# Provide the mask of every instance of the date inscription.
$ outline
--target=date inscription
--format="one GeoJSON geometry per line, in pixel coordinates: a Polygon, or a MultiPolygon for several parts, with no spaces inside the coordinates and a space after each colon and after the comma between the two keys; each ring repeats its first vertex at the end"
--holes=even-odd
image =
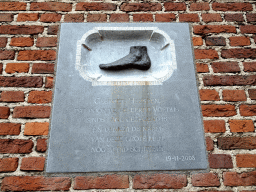
{"type": "Polygon", "coordinates": [[[190,156],[166,156],[166,161],[195,161],[195,159],[194,155],[190,156]]]}

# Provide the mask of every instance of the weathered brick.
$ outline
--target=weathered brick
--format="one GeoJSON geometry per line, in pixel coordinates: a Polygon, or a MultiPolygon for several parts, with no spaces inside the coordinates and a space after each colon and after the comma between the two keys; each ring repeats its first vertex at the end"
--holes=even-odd
{"type": "Polygon", "coordinates": [[[0,135],[19,135],[20,133],[21,128],[21,124],[17,123],[0,123],[0,135]]]}
{"type": "Polygon", "coordinates": [[[195,34],[201,34],[218,33],[236,33],[236,29],[235,26],[225,25],[197,25],[193,27],[193,30],[195,34]]]}
{"type": "Polygon", "coordinates": [[[11,172],[16,171],[16,170],[18,166],[18,162],[19,158],[3,158],[1,159],[0,160],[0,172],[11,172]]]}
{"type": "Polygon", "coordinates": [[[194,50],[195,58],[196,59],[218,59],[219,57],[217,51],[212,49],[196,49],[194,50]]]}
{"type": "Polygon", "coordinates": [[[13,114],[13,118],[48,118],[50,117],[51,107],[49,106],[18,106],[14,108],[13,114]]]}
{"type": "Polygon", "coordinates": [[[253,9],[251,4],[249,3],[213,3],[212,6],[213,10],[218,11],[252,11],[253,9]]]}
{"type": "Polygon", "coordinates": [[[238,13],[236,14],[225,14],[224,18],[225,18],[226,21],[231,22],[244,22],[243,14],[238,13]]]}
{"type": "Polygon", "coordinates": [[[55,60],[56,58],[56,51],[54,50],[26,50],[22,51],[19,51],[17,60],[30,61],[40,60],[44,61],[55,60]]]}
{"type": "Polygon", "coordinates": [[[243,62],[244,67],[244,71],[247,72],[256,72],[256,62],[243,62]]]}
{"type": "Polygon", "coordinates": [[[48,135],[49,125],[49,123],[47,122],[29,122],[25,124],[24,136],[25,135],[48,135]]]}
{"type": "Polygon", "coordinates": [[[236,106],[227,104],[225,105],[216,105],[212,104],[214,105],[203,105],[201,106],[202,110],[202,112],[203,116],[208,117],[227,117],[236,115],[236,112],[235,107],[236,106]]]}
{"type": "Polygon", "coordinates": [[[236,173],[238,172],[224,172],[223,175],[223,181],[225,186],[255,186],[256,184],[256,171],[251,171],[253,172],[236,173]]]}
{"type": "Polygon", "coordinates": [[[229,38],[230,42],[230,45],[233,46],[246,46],[251,44],[249,37],[239,36],[235,37],[231,37],[229,38]]]}
{"type": "Polygon", "coordinates": [[[223,90],[222,94],[223,96],[223,100],[226,101],[245,101],[247,100],[246,95],[244,90],[223,90]]]}
{"type": "Polygon", "coordinates": [[[32,151],[33,145],[33,141],[29,140],[13,139],[0,139],[0,153],[18,153],[24,154],[25,153],[31,153],[32,151]]]}
{"type": "Polygon", "coordinates": [[[237,155],[236,156],[236,162],[238,167],[253,168],[255,168],[256,166],[256,155],[254,154],[239,154],[237,155]]]}
{"type": "Polygon", "coordinates": [[[62,16],[61,14],[53,13],[44,13],[46,14],[42,14],[40,18],[40,21],[43,22],[58,22],[60,21],[62,16]]]}
{"type": "Polygon", "coordinates": [[[37,2],[33,3],[33,1],[30,6],[30,10],[33,11],[60,11],[67,12],[72,10],[72,4],[70,3],[53,2],[37,2]]]}
{"type": "Polygon", "coordinates": [[[208,156],[209,166],[210,168],[217,169],[224,169],[233,168],[233,165],[231,155],[223,154],[209,154],[208,156]]]}
{"type": "Polygon", "coordinates": [[[210,10],[209,3],[192,3],[190,6],[190,11],[203,11],[204,10],[205,11],[210,10]]]}
{"type": "Polygon", "coordinates": [[[229,120],[229,123],[231,132],[254,132],[254,125],[252,120],[229,120]]]}
{"type": "Polygon", "coordinates": [[[48,29],[47,34],[50,35],[57,35],[58,33],[59,26],[57,25],[52,25],[48,27],[48,29]]]}
{"type": "Polygon", "coordinates": [[[54,64],[50,63],[37,63],[33,64],[31,73],[36,74],[53,74],[54,72],[54,64]]]}
{"type": "Polygon", "coordinates": [[[256,114],[256,105],[240,105],[239,110],[240,110],[240,114],[243,116],[255,116],[256,114]]]}
{"type": "Polygon", "coordinates": [[[8,119],[8,118],[10,114],[10,108],[9,107],[1,106],[0,107],[0,119],[8,119]]]}
{"type": "Polygon", "coordinates": [[[198,14],[194,13],[189,14],[185,13],[187,14],[179,14],[179,21],[182,22],[199,22],[200,20],[198,14]]]}
{"type": "Polygon", "coordinates": [[[0,13],[0,22],[9,22],[13,21],[13,14],[9,13],[0,13]]]}
{"type": "Polygon", "coordinates": [[[29,63],[8,63],[6,66],[6,70],[5,68],[6,73],[16,73],[14,72],[21,73],[27,73],[29,70],[29,63]]]}
{"type": "Polygon", "coordinates": [[[256,75],[248,75],[250,76],[243,75],[245,76],[240,75],[224,76],[218,76],[210,75],[212,76],[207,76],[203,77],[203,81],[205,86],[234,86],[241,85],[239,86],[246,85],[256,85],[256,75]]]}
{"type": "Polygon", "coordinates": [[[28,47],[33,46],[34,42],[34,39],[29,37],[14,37],[11,39],[10,46],[24,47],[28,47]]]}
{"type": "Polygon", "coordinates": [[[186,9],[186,4],[184,3],[176,3],[166,2],[164,3],[165,11],[185,11],[186,9]]]}
{"type": "Polygon", "coordinates": [[[135,175],[133,181],[133,188],[136,189],[180,189],[186,186],[187,184],[187,180],[186,175],[182,174],[178,175],[164,174],[156,174],[154,175],[135,175]]]}
{"type": "Polygon", "coordinates": [[[213,140],[209,137],[207,137],[205,138],[206,142],[206,147],[207,151],[213,151],[214,147],[214,145],[213,140]]]}
{"type": "Polygon", "coordinates": [[[121,11],[130,12],[148,11],[161,11],[162,9],[162,7],[160,3],[124,3],[120,6],[120,9],[121,11]]]}
{"type": "Polygon", "coordinates": [[[5,37],[0,37],[0,47],[6,47],[7,42],[7,38],[5,37]]]}
{"type": "Polygon", "coordinates": [[[240,149],[256,149],[256,137],[219,137],[218,140],[218,148],[221,149],[227,150],[240,149]]]}
{"type": "Polygon", "coordinates": [[[133,21],[136,22],[153,22],[153,15],[151,14],[133,14],[133,21]]]}
{"type": "Polygon", "coordinates": [[[193,186],[204,187],[209,187],[220,186],[220,182],[218,177],[217,174],[213,173],[200,173],[192,175],[192,177],[191,181],[193,186]]]}
{"type": "Polygon", "coordinates": [[[129,20],[129,15],[127,14],[111,14],[110,17],[110,22],[129,22],[130,18],[129,20]]]}
{"type": "Polygon", "coordinates": [[[176,21],[176,17],[175,14],[171,13],[166,13],[162,14],[156,14],[155,17],[155,21],[158,22],[167,22],[176,21]]]}
{"type": "Polygon", "coordinates": [[[199,63],[197,63],[196,66],[197,72],[200,73],[205,73],[209,72],[209,69],[207,64],[199,63]]]}
{"type": "Polygon", "coordinates": [[[0,26],[0,34],[14,34],[12,35],[19,34],[30,35],[34,35],[38,34],[43,33],[44,29],[44,27],[42,26],[30,25],[32,26],[24,25],[19,26],[13,25],[4,25],[0,26]]]}
{"type": "Polygon", "coordinates": [[[24,10],[22,11],[26,10],[27,3],[21,2],[0,2],[0,11],[20,11],[24,10]]]}
{"type": "Polygon", "coordinates": [[[24,97],[24,92],[22,91],[2,91],[1,96],[1,101],[4,102],[24,102],[25,96],[24,97]]]}
{"type": "Polygon", "coordinates": [[[37,40],[36,46],[39,47],[56,47],[57,45],[57,37],[39,37],[37,40]]]}
{"type": "Polygon", "coordinates": [[[41,152],[45,152],[47,149],[47,139],[44,139],[41,138],[37,139],[36,151],[41,152]]]}
{"type": "Polygon", "coordinates": [[[87,18],[87,22],[106,22],[107,20],[107,15],[105,14],[88,14],[87,18]]]}
{"type": "Polygon", "coordinates": [[[222,19],[220,14],[214,13],[213,14],[209,13],[202,13],[202,20],[207,23],[210,22],[222,22],[222,19]]]}
{"type": "Polygon", "coordinates": [[[52,99],[52,91],[32,91],[29,93],[28,102],[29,103],[50,103],[52,99]]]}
{"type": "Polygon", "coordinates": [[[201,89],[203,90],[199,90],[200,98],[202,101],[216,101],[220,100],[218,92],[215,90],[205,89],[201,89]]]}
{"type": "Polygon", "coordinates": [[[77,3],[76,7],[76,11],[112,11],[116,10],[116,5],[112,3],[105,3],[99,2],[101,3],[91,2],[81,2],[77,3]]]}
{"type": "Polygon", "coordinates": [[[0,50],[0,60],[13,60],[15,56],[15,52],[12,50],[0,50]]]}
{"type": "Polygon", "coordinates": [[[25,171],[43,171],[44,169],[45,157],[26,157],[22,158],[22,160],[20,170],[25,171]]]}
{"type": "Polygon", "coordinates": [[[226,45],[226,41],[224,37],[206,37],[205,42],[206,40],[206,45],[209,46],[224,46],[226,45]]]}
{"type": "Polygon", "coordinates": [[[84,176],[76,177],[75,180],[74,189],[78,190],[95,189],[120,189],[129,188],[129,180],[127,175],[106,175],[102,177],[84,176]]]}
{"type": "Polygon", "coordinates": [[[37,13],[19,13],[17,19],[18,22],[33,21],[37,21],[39,18],[39,14],[37,13]]]}
{"type": "Polygon", "coordinates": [[[256,89],[249,89],[248,91],[250,99],[255,100],[256,100],[256,89]]]}
{"type": "Polygon", "coordinates": [[[256,34],[256,26],[254,25],[244,25],[240,26],[241,33],[256,34]]]}
{"type": "Polygon", "coordinates": [[[192,38],[193,42],[194,47],[195,46],[199,46],[203,45],[203,41],[201,37],[194,37],[192,38]]]}
{"type": "Polygon", "coordinates": [[[53,177],[33,176],[12,176],[8,177],[5,177],[2,181],[2,185],[1,189],[4,191],[39,191],[37,190],[44,191],[61,191],[59,190],[67,191],[71,187],[71,183],[70,178],[66,177],[53,177]]]}
{"type": "Polygon", "coordinates": [[[3,68],[3,64],[1,62],[0,64],[0,74],[2,74],[3,68]]]}
{"type": "Polygon", "coordinates": [[[211,133],[218,133],[223,132],[223,134],[226,130],[225,125],[225,121],[223,120],[204,120],[204,129],[206,133],[210,132],[211,133]]]}
{"type": "Polygon", "coordinates": [[[53,77],[46,77],[46,81],[45,86],[47,88],[53,88],[53,77]]]}
{"type": "Polygon", "coordinates": [[[254,13],[247,13],[246,16],[248,22],[256,22],[256,14],[254,13]]]}
{"type": "Polygon", "coordinates": [[[212,68],[215,74],[216,73],[235,73],[240,72],[240,68],[239,67],[238,62],[215,62],[211,64],[212,68]]]}
{"type": "Polygon", "coordinates": [[[38,77],[0,77],[0,86],[5,87],[42,87],[43,83],[42,77],[36,76],[38,77]]]}
{"type": "Polygon", "coordinates": [[[84,14],[66,14],[64,18],[64,21],[67,22],[83,22],[84,20],[84,14]]]}

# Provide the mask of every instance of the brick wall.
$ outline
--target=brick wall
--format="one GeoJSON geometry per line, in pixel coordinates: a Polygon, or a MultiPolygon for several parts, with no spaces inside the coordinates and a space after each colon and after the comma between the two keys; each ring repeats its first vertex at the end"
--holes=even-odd
{"type": "Polygon", "coordinates": [[[120,1],[115,0],[91,1],[58,0],[54,2],[35,0],[31,1],[27,0],[0,0],[0,84],[1,88],[0,113],[0,181],[2,191],[38,191],[65,190],[74,191],[90,189],[122,189],[129,191],[136,189],[176,189],[180,191],[213,191],[256,192],[256,135],[255,131],[256,99],[256,10],[255,0],[224,0],[220,1],[210,0],[186,0],[120,1]],[[207,148],[209,156],[210,173],[189,173],[173,174],[164,172],[155,172],[87,173],[76,175],[51,175],[44,173],[50,115],[56,53],[58,25],[62,22],[190,22],[193,30],[193,40],[204,124],[207,148]]]}

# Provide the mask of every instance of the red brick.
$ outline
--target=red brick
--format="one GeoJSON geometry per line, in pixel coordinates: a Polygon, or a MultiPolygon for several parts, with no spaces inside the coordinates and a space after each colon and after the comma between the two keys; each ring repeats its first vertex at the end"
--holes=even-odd
{"type": "Polygon", "coordinates": [[[33,141],[31,140],[12,139],[11,139],[0,139],[0,153],[5,153],[3,154],[10,153],[20,153],[22,154],[27,153],[31,153],[33,148],[33,141]]]}
{"type": "Polygon", "coordinates": [[[47,88],[53,88],[53,77],[46,77],[46,81],[45,86],[47,88]]]}
{"type": "Polygon", "coordinates": [[[107,15],[105,14],[88,14],[87,18],[87,22],[106,22],[107,20],[107,15]]]}
{"type": "Polygon", "coordinates": [[[248,91],[250,99],[255,100],[256,100],[256,89],[249,89],[248,91]]]}
{"type": "Polygon", "coordinates": [[[235,73],[240,72],[240,70],[239,66],[237,62],[215,62],[211,64],[212,68],[215,74],[216,73],[235,73]]]}
{"type": "Polygon", "coordinates": [[[164,3],[165,11],[185,11],[186,9],[186,4],[184,3],[176,3],[166,2],[164,3]]]}
{"type": "Polygon", "coordinates": [[[217,169],[224,169],[233,168],[233,165],[231,155],[223,154],[209,154],[208,156],[209,166],[210,168],[217,169]]]}
{"type": "Polygon", "coordinates": [[[57,37],[40,37],[37,39],[37,42],[36,46],[39,47],[56,47],[57,45],[57,37]]]}
{"type": "Polygon", "coordinates": [[[53,74],[54,72],[54,64],[50,63],[35,63],[34,65],[33,63],[32,72],[30,73],[37,74],[53,74]]]}
{"type": "Polygon", "coordinates": [[[24,92],[22,91],[2,91],[1,96],[1,101],[4,102],[24,102],[25,96],[24,97],[24,92]]]}
{"type": "Polygon", "coordinates": [[[190,11],[203,11],[204,10],[205,11],[210,10],[209,3],[192,3],[190,6],[190,11]]]}
{"type": "Polygon", "coordinates": [[[187,184],[187,180],[186,175],[182,174],[178,175],[164,174],[146,175],[138,175],[138,174],[134,176],[133,183],[133,188],[136,189],[180,189],[186,186],[187,184]]]}
{"type": "Polygon", "coordinates": [[[203,81],[205,86],[235,86],[252,85],[256,85],[256,75],[246,76],[239,75],[225,76],[216,76],[212,75],[210,76],[205,76],[203,77],[203,81]]]}
{"type": "Polygon", "coordinates": [[[110,17],[110,22],[129,22],[130,18],[129,20],[129,15],[127,14],[111,14],[110,17]]]}
{"type": "Polygon", "coordinates": [[[83,22],[84,20],[84,14],[66,14],[64,20],[66,22],[83,22]]]}
{"type": "Polygon", "coordinates": [[[255,116],[256,114],[256,105],[240,105],[239,110],[240,110],[240,114],[243,116],[255,116]]]}
{"type": "Polygon", "coordinates": [[[231,22],[244,22],[243,14],[238,13],[236,14],[225,14],[224,18],[225,18],[226,21],[231,22]]]}
{"type": "Polygon", "coordinates": [[[237,156],[236,154],[236,158],[237,166],[239,167],[252,168],[256,168],[256,155],[254,154],[238,154],[237,156]]]}
{"type": "Polygon", "coordinates": [[[244,90],[223,90],[222,94],[223,96],[223,100],[226,101],[245,101],[247,100],[246,95],[244,90]]]}
{"type": "Polygon", "coordinates": [[[19,34],[30,35],[34,35],[38,34],[43,33],[44,29],[44,27],[42,26],[31,25],[31,26],[24,25],[20,26],[12,25],[4,25],[0,26],[0,34],[12,34],[14,35],[19,34]]]}
{"type": "Polygon", "coordinates": [[[199,22],[200,20],[198,14],[192,13],[190,14],[179,14],[179,21],[182,22],[199,22]]]}
{"type": "Polygon", "coordinates": [[[47,149],[47,139],[43,139],[39,138],[41,139],[37,139],[36,151],[41,152],[45,152],[47,149]]]}
{"type": "Polygon", "coordinates": [[[5,37],[0,37],[0,47],[6,47],[7,42],[7,38],[5,37]]]}
{"type": "Polygon", "coordinates": [[[253,172],[236,173],[238,172],[224,172],[223,175],[224,185],[227,186],[255,186],[256,184],[256,171],[251,171],[253,172]]]}
{"type": "Polygon", "coordinates": [[[218,13],[214,14],[202,13],[202,20],[207,23],[210,22],[222,22],[222,18],[221,18],[220,14],[216,14],[218,13]]]}
{"type": "Polygon", "coordinates": [[[256,22],[256,14],[254,13],[247,13],[246,16],[248,22],[256,22]]]}
{"type": "Polygon", "coordinates": [[[206,147],[207,151],[213,151],[214,147],[214,145],[213,140],[209,137],[207,137],[205,138],[206,142],[206,147]]]}
{"type": "Polygon", "coordinates": [[[240,26],[241,33],[256,34],[256,26],[254,25],[242,25],[244,26],[240,26]]]}
{"type": "Polygon", "coordinates": [[[176,21],[176,17],[175,14],[171,13],[166,13],[162,14],[156,14],[155,17],[155,21],[158,22],[167,22],[176,21]]]}
{"type": "Polygon", "coordinates": [[[8,119],[8,118],[10,114],[10,108],[9,107],[1,106],[0,107],[0,119],[8,119]]]}
{"type": "Polygon", "coordinates": [[[9,13],[1,13],[0,16],[0,22],[9,22],[13,21],[13,14],[9,13]]]}
{"type": "Polygon", "coordinates": [[[95,189],[120,189],[129,188],[129,180],[127,175],[106,175],[102,177],[84,176],[76,177],[75,180],[74,189],[78,190],[95,189]]]}
{"type": "Polygon", "coordinates": [[[256,137],[219,137],[218,140],[218,148],[226,150],[241,149],[256,149],[256,137]]]}
{"type": "Polygon", "coordinates": [[[6,70],[5,68],[6,73],[16,73],[14,72],[20,73],[24,73],[22,72],[27,73],[29,70],[29,63],[8,63],[6,66],[6,70]]]}
{"type": "Polygon", "coordinates": [[[22,51],[19,51],[17,60],[30,61],[40,60],[44,61],[55,60],[56,58],[56,51],[54,50],[26,50],[22,51]]]}
{"type": "Polygon", "coordinates": [[[11,172],[16,171],[16,170],[18,166],[18,162],[19,158],[3,158],[1,159],[0,160],[0,172],[11,172]]]}
{"type": "Polygon", "coordinates": [[[21,128],[21,124],[17,123],[0,123],[0,135],[19,135],[20,133],[21,128]]]}
{"type": "Polygon", "coordinates": [[[49,123],[47,122],[29,122],[25,124],[24,136],[25,135],[48,135],[49,125],[49,123]]]}
{"type": "Polygon", "coordinates": [[[209,72],[209,69],[207,64],[199,63],[197,63],[196,66],[197,72],[200,73],[205,73],[209,72]]]}
{"type": "Polygon", "coordinates": [[[224,133],[226,130],[225,125],[225,121],[223,120],[204,120],[204,129],[206,133],[210,132],[211,133],[222,133],[220,132],[224,133]]]}
{"type": "Polygon", "coordinates": [[[193,37],[193,45],[195,46],[199,46],[203,45],[203,41],[201,37],[193,37]]]}
{"type": "Polygon", "coordinates": [[[0,74],[2,74],[3,68],[3,64],[1,62],[0,64],[0,74]]]}
{"type": "Polygon", "coordinates": [[[43,171],[44,169],[45,158],[43,157],[26,157],[22,158],[22,160],[20,170],[25,171],[43,171]]]}
{"type": "Polygon", "coordinates": [[[59,26],[57,25],[52,25],[48,27],[48,31],[47,34],[50,35],[57,35],[58,33],[59,26]]]}
{"type": "Polygon", "coordinates": [[[195,58],[196,59],[218,59],[219,57],[217,51],[212,49],[207,49],[209,50],[205,49],[196,49],[194,50],[195,58]]]}
{"type": "Polygon", "coordinates": [[[219,33],[236,33],[236,29],[235,26],[225,25],[197,25],[193,27],[194,33],[197,34],[202,34],[219,33]]]}
{"type": "Polygon", "coordinates": [[[202,107],[202,112],[203,116],[208,117],[227,117],[236,115],[236,113],[235,106],[227,104],[225,105],[216,105],[212,104],[214,105],[204,105],[200,106],[202,107]]]}
{"type": "Polygon", "coordinates": [[[68,3],[54,2],[38,2],[34,3],[31,3],[30,8],[31,11],[60,11],[67,12],[72,10],[72,4],[68,3]]]}
{"type": "Polygon", "coordinates": [[[121,11],[130,12],[149,11],[161,11],[162,9],[162,7],[160,3],[123,3],[120,7],[120,9],[121,11]]]}
{"type": "Polygon", "coordinates": [[[18,22],[33,21],[37,21],[39,18],[39,14],[37,13],[19,13],[17,19],[18,22]]]}
{"type": "Polygon", "coordinates": [[[247,72],[256,72],[256,62],[243,62],[244,67],[244,71],[247,72]]]}
{"type": "Polygon", "coordinates": [[[223,37],[206,37],[205,42],[206,40],[206,45],[209,46],[225,46],[226,44],[226,39],[223,37]]]}
{"type": "Polygon", "coordinates": [[[50,103],[52,99],[52,91],[32,91],[29,93],[28,102],[29,103],[50,103]]]}
{"type": "Polygon", "coordinates": [[[1,77],[0,75],[0,86],[5,87],[42,87],[42,82],[43,84],[42,77],[36,76],[38,77],[1,77]]]}
{"type": "Polygon", "coordinates": [[[99,2],[101,3],[91,2],[81,2],[77,3],[76,7],[76,11],[112,11],[116,10],[116,5],[112,3],[105,3],[99,2]]]}
{"type": "Polygon", "coordinates": [[[220,182],[218,177],[217,174],[213,173],[200,173],[192,175],[192,177],[191,181],[193,186],[204,187],[209,187],[220,186],[220,182]]]}
{"type": "Polygon", "coordinates": [[[0,10],[3,11],[17,11],[24,10],[22,11],[26,10],[27,3],[21,2],[0,2],[0,10]]]}
{"type": "Polygon", "coordinates": [[[15,52],[11,50],[0,50],[0,60],[13,60],[15,56],[15,52]]]}
{"type": "Polygon", "coordinates": [[[44,13],[46,14],[42,14],[40,18],[40,21],[43,22],[56,22],[60,21],[62,16],[61,14],[53,13],[44,13]]]}
{"type": "Polygon", "coordinates": [[[231,37],[229,38],[230,42],[230,45],[233,46],[246,46],[251,44],[249,37],[240,36],[240,37],[238,36],[236,37],[231,37]]]}
{"type": "Polygon", "coordinates": [[[8,177],[5,177],[2,181],[2,185],[1,189],[4,191],[54,191],[58,191],[63,190],[67,191],[71,187],[71,183],[70,178],[66,177],[53,177],[33,176],[12,176],[8,177]]]}
{"type": "Polygon", "coordinates": [[[14,37],[11,39],[10,46],[24,47],[28,47],[33,46],[34,42],[34,39],[29,37],[14,37]]]}
{"type": "Polygon", "coordinates": [[[151,14],[133,14],[133,21],[136,22],[153,22],[153,15],[151,14]]]}
{"type": "Polygon", "coordinates": [[[216,101],[220,100],[218,92],[215,90],[205,89],[201,89],[203,90],[199,90],[200,98],[202,101],[216,101]]]}
{"type": "Polygon", "coordinates": [[[13,114],[13,118],[48,118],[50,117],[51,107],[49,106],[18,106],[14,108],[13,114]]]}
{"type": "Polygon", "coordinates": [[[218,11],[252,11],[253,9],[251,4],[249,3],[213,3],[212,6],[213,10],[218,11]]]}

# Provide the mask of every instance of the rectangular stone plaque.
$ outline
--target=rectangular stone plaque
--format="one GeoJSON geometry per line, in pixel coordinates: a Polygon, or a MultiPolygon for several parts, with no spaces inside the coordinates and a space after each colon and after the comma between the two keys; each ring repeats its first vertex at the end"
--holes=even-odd
{"type": "Polygon", "coordinates": [[[207,168],[207,163],[202,122],[192,49],[189,25],[184,23],[123,23],[119,24],[99,23],[84,23],[68,24],[61,24],[58,55],[58,60],[51,123],[49,147],[46,172],[88,172],[121,171],[166,170],[195,170],[207,168]],[[128,55],[132,46],[146,46],[151,63],[151,67],[147,70],[141,70],[132,68],[120,70],[102,70],[99,65],[113,62],[128,55]]]}

